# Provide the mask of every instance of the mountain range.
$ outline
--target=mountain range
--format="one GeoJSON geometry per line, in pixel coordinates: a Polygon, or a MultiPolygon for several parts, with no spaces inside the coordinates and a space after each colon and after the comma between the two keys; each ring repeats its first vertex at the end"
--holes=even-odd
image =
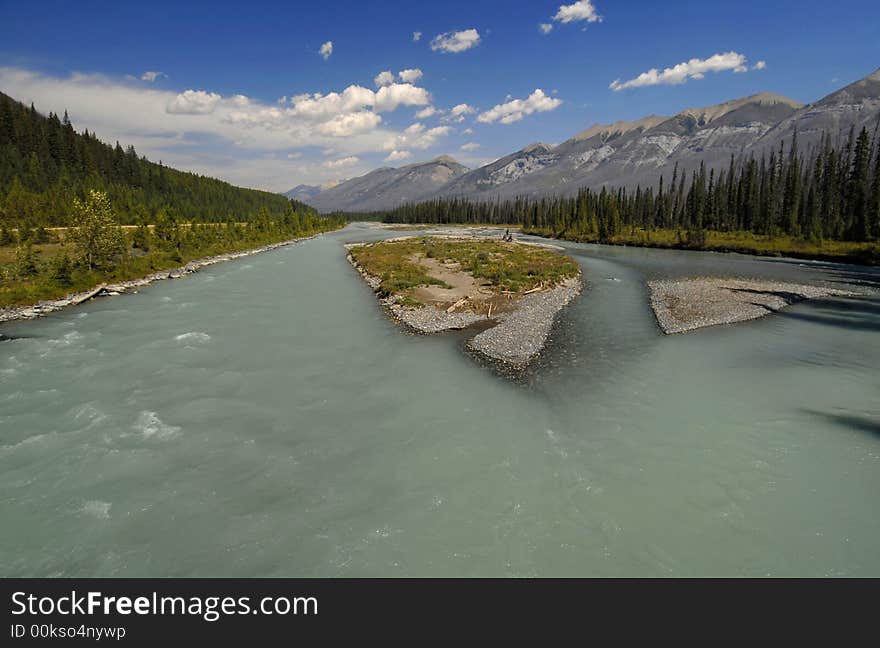
{"type": "Polygon", "coordinates": [[[537,142],[477,169],[469,169],[448,156],[397,168],[384,167],[326,189],[301,185],[285,194],[314,206],[320,211],[377,211],[438,197],[458,197],[486,201],[500,198],[572,195],[580,188],[655,186],[662,175],[669,182],[676,166],[685,175],[705,164],[708,170],[726,167],[733,157],[768,154],[784,143],[788,148],[796,130],[800,151],[816,145],[827,132],[838,144],[848,136],[850,129],[868,128],[872,133],[880,121],[880,70],[807,106],[781,95],[762,93],[708,107],[686,109],[673,116],[652,115],[641,120],[594,126],[555,146],[537,142]]]}

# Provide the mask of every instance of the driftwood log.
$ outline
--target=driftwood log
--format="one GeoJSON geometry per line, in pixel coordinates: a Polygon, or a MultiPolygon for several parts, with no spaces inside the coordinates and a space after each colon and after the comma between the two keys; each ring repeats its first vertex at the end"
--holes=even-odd
{"type": "Polygon", "coordinates": [[[93,298],[103,291],[106,287],[106,283],[100,285],[94,289],[88,292],[82,294],[75,298],[70,301],[70,305],[78,305],[93,298]]]}
{"type": "Polygon", "coordinates": [[[455,311],[459,307],[466,303],[470,299],[469,295],[464,297],[447,308],[446,312],[451,313],[455,311]]]}

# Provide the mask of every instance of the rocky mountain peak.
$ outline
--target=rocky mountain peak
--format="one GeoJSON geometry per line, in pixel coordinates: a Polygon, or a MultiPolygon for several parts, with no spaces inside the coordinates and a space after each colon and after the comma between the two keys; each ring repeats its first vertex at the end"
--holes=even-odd
{"type": "Polygon", "coordinates": [[[665,116],[652,115],[635,121],[618,121],[611,124],[596,124],[574,136],[571,141],[580,141],[588,139],[597,135],[602,135],[623,134],[640,128],[649,129],[660,124],[669,118],[665,116]]]}
{"type": "Polygon", "coordinates": [[[452,164],[461,166],[459,162],[449,155],[444,154],[435,158],[430,162],[435,163],[441,163],[452,164]]]}
{"type": "Polygon", "coordinates": [[[530,144],[522,149],[522,153],[538,153],[536,154],[546,153],[552,150],[552,148],[550,145],[540,142],[530,144]]]}
{"type": "Polygon", "coordinates": [[[749,106],[761,106],[770,107],[784,105],[796,110],[804,105],[792,99],[774,93],[764,92],[702,108],[689,108],[682,111],[678,115],[692,117],[707,124],[724,116],[736,110],[749,106]]]}

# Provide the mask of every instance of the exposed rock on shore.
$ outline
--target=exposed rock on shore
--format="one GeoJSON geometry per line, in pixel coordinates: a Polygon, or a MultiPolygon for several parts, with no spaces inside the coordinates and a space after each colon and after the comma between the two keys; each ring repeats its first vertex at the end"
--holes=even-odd
{"type": "Polygon", "coordinates": [[[837,296],[852,297],[860,293],[818,286],[759,280],[719,278],[695,278],[679,280],[660,280],[648,282],[651,304],[660,328],[667,334],[681,333],[715,325],[735,323],[759,318],[782,309],[791,304],[808,299],[837,296]]]}
{"type": "Polygon", "coordinates": [[[34,319],[65,308],[78,305],[95,297],[112,296],[132,291],[157,281],[168,279],[178,279],[211,265],[257,254],[314,238],[311,236],[267,245],[243,251],[223,254],[190,261],[186,265],[169,270],[158,271],[142,278],[109,284],[102,284],[87,291],[68,295],[58,300],[41,301],[35,305],[0,309],[0,322],[29,319],[34,319]]]}

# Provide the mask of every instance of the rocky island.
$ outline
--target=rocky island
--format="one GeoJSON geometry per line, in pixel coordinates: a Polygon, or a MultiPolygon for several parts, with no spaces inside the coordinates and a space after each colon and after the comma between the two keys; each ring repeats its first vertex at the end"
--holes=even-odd
{"type": "Polygon", "coordinates": [[[414,332],[428,334],[472,328],[484,329],[468,341],[468,347],[479,354],[511,367],[524,367],[537,357],[546,343],[556,314],[582,291],[582,280],[578,264],[554,246],[510,241],[488,240],[465,236],[433,236],[429,237],[402,237],[376,243],[348,245],[348,259],[377,294],[390,316],[414,332]]]}

